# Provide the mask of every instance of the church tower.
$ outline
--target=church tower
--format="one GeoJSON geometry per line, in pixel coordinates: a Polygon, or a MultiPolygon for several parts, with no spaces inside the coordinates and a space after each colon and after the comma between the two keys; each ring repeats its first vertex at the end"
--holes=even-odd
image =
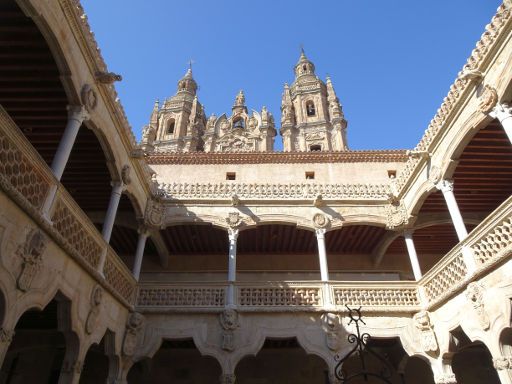
{"type": "Polygon", "coordinates": [[[202,136],[205,130],[206,120],[203,106],[199,102],[196,94],[197,88],[197,84],[193,77],[191,68],[189,68],[183,78],[178,81],[177,91],[175,95],[165,100],[165,101],[160,109],[158,103],[155,104],[150,120],[150,124],[144,128],[142,144],[147,148],[153,148],[158,151],[173,152],[191,152],[202,150],[203,143],[202,136]],[[153,142],[148,145],[144,142],[145,138],[151,139],[154,138],[153,142]]]}
{"type": "Polygon", "coordinates": [[[290,151],[343,151],[348,150],[346,139],[346,130],[347,124],[330,78],[325,83],[315,75],[315,67],[302,50],[298,63],[294,66],[295,79],[291,86],[285,85],[282,98],[281,113],[281,128],[280,132],[283,138],[283,148],[285,152],[290,151]]]}

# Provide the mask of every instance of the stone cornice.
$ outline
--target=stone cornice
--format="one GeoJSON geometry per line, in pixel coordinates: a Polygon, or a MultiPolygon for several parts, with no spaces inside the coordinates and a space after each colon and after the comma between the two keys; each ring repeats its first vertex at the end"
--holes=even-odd
{"type": "Polygon", "coordinates": [[[178,153],[157,153],[146,156],[148,164],[172,164],[176,165],[191,164],[265,164],[272,163],[283,164],[306,163],[346,163],[369,162],[373,163],[394,162],[405,162],[408,157],[405,150],[391,150],[387,151],[365,151],[325,152],[250,152],[228,153],[206,153],[200,152],[178,153]]]}

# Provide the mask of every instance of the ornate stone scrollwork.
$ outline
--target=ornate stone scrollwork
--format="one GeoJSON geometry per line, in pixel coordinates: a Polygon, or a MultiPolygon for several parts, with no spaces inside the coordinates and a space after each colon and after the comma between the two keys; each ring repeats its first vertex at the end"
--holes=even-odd
{"type": "Polygon", "coordinates": [[[164,208],[162,204],[150,198],[147,203],[145,214],[145,222],[148,226],[153,227],[162,227],[165,214],[164,216],[164,208]]]}
{"type": "Polygon", "coordinates": [[[238,314],[234,309],[225,309],[219,316],[219,321],[221,326],[223,330],[222,335],[222,342],[221,346],[223,350],[232,352],[235,348],[235,337],[234,332],[240,325],[239,321],[238,314]]]}
{"type": "Polygon", "coordinates": [[[22,291],[28,291],[34,278],[41,267],[43,262],[42,259],[47,243],[47,237],[38,229],[32,229],[27,235],[24,243],[20,245],[17,251],[18,255],[23,259],[21,270],[17,278],[17,287],[22,291]]]}
{"type": "Polygon", "coordinates": [[[438,344],[436,336],[430,318],[428,311],[421,311],[413,316],[415,327],[419,330],[420,334],[420,339],[422,350],[425,352],[436,352],[438,349],[438,344]]]}
{"type": "Polygon", "coordinates": [[[228,217],[225,218],[226,222],[229,226],[231,228],[235,228],[239,227],[242,223],[243,221],[241,217],[239,212],[235,211],[228,213],[228,217]]]}
{"type": "Polygon", "coordinates": [[[88,112],[92,111],[96,108],[97,104],[97,96],[95,91],[89,84],[85,84],[82,88],[81,93],[81,100],[83,105],[84,105],[88,112]]]}
{"type": "Polygon", "coordinates": [[[478,321],[482,329],[485,330],[489,329],[490,325],[489,317],[485,309],[483,297],[485,289],[481,283],[477,282],[472,282],[468,284],[466,291],[466,297],[472,306],[477,316],[478,321]]]}
{"type": "Polygon", "coordinates": [[[496,89],[487,84],[486,84],[481,95],[479,99],[479,111],[486,114],[492,111],[492,109],[496,106],[498,101],[498,97],[496,89]]]}
{"type": "Polygon", "coordinates": [[[386,229],[394,229],[401,226],[407,225],[409,221],[406,208],[402,202],[394,204],[388,204],[386,208],[387,218],[387,222],[386,229]]]}
{"type": "Polygon", "coordinates": [[[321,213],[316,213],[315,215],[314,213],[312,220],[313,224],[316,229],[324,229],[328,227],[330,223],[330,219],[325,215],[321,213]]]}
{"type": "Polygon", "coordinates": [[[326,313],[321,317],[322,323],[322,327],[326,335],[326,344],[329,349],[333,351],[336,351],[340,349],[342,345],[341,330],[341,320],[339,315],[334,313],[326,313]]]}
{"type": "Polygon", "coordinates": [[[144,316],[138,312],[134,312],[129,315],[124,337],[123,341],[122,350],[123,355],[128,356],[133,356],[135,352],[138,342],[139,334],[144,325],[144,316]]]}
{"type": "Polygon", "coordinates": [[[512,368],[512,357],[508,356],[505,356],[494,359],[493,362],[494,368],[497,370],[511,370],[512,368]]]}
{"type": "Polygon", "coordinates": [[[91,306],[85,324],[85,330],[87,334],[92,334],[94,331],[97,325],[100,313],[102,299],[103,297],[103,289],[98,285],[92,289],[90,304],[91,306]]]}

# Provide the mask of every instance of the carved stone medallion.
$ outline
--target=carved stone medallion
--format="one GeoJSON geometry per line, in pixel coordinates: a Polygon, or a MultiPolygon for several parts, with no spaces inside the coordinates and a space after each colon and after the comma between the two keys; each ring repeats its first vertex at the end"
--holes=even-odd
{"type": "Polygon", "coordinates": [[[102,301],[103,295],[103,289],[98,285],[93,288],[90,303],[91,307],[88,314],[85,325],[85,330],[87,334],[92,334],[97,326],[101,308],[100,306],[102,301]]]}
{"type": "Polygon", "coordinates": [[[228,212],[228,217],[225,218],[226,222],[231,228],[235,228],[241,225],[242,224],[242,220],[240,216],[240,213],[236,211],[234,211],[229,213],[228,212]]]}
{"type": "Polygon", "coordinates": [[[164,214],[164,207],[159,203],[151,199],[149,199],[147,205],[145,215],[145,221],[149,226],[158,227],[162,226],[163,222],[164,214]]]}
{"type": "Polygon", "coordinates": [[[126,327],[125,334],[123,342],[122,351],[125,356],[133,356],[135,352],[138,343],[138,339],[139,333],[142,328],[144,324],[144,319],[143,315],[137,312],[134,312],[129,315],[128,321],[126,327]]]}
{"type": "Polygon", "coordinates": [[[479,100],[479,109],[481,112],[486,114],[492,111],[492,110],[496,105],[498,101],[498,97],[496,89],[486,84],[482,93],[479,100]]]}
{"type": "Polygon", "coordinates": [[[81,98],[82,104],[86,107],[87,111],[91,112],[91,111],[95,109],[97,105],[97,97],[96,93],[92,87],[89,84],[85,84],[82,88],[81,93],[81,98]]]}
{"type": "Polygon", "coordinates": [[[389,229],[393,229],[407,224],[408,220],[407,212],[405,207],[401,202],[398,204],[388,204],[386,209],[387,213],[387,223],[386,227],[389,229]]]}
{"type": "Polygon", "coordinates": [[[329,226],[330,222],[329,218],[325,215],[321,213],[315,213],[312,219],[313,224],[315,228],[326,228],[329,226]]]}
{"type": "Polygon", "coordinates": [[[233,351],[235,348],[235,336],[234,331],[240,326],[238,317],[238,313],[232,309],[226,309],[221,313],[219,317],[219,321],[223,330],[222,335],[222,341],[221,346],[223,350],[229,351],[233,351]]]}

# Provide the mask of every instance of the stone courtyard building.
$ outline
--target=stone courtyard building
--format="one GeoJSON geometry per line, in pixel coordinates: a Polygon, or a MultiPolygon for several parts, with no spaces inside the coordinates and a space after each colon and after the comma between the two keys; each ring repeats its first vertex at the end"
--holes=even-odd
{"type": "MultiPolygon", "coordinates": [[[[343,383],[343,375],[357,374],[359,361],[348,336],[358,330],[349,320],[348,307],[362,310],[361,331],[371,335],[366,343],[391,367],[388,383],[512,384],[512,196],[512,1],[506,0],[497,10],[416,147],[410,150],[358,151],[348,150],[345,116],[331,80],[317,78],[313,61],[302,52],[294,69],[294,82],[284,87],[280,117],[274,118],[264,105],[250,111],[242,90],[236,96],[230,113],[206,116],[191,68],[178,80],[176,94],[150,108],[140,143],[135,140],[113,85],[121,76],[108,71],[78,0],[3,0],[0,9],[0,383],[309,383],[343,383]],[[274,150],[274,141],[283,139],[283,152],[274,150]],[[335,367],[342,360],[345,374],[335,367]]],[[[381,361],[364,353],[368,369],[379,369],[381,361]]],[[[365,383],[363,375],[350,383],[365,383]]]]}

